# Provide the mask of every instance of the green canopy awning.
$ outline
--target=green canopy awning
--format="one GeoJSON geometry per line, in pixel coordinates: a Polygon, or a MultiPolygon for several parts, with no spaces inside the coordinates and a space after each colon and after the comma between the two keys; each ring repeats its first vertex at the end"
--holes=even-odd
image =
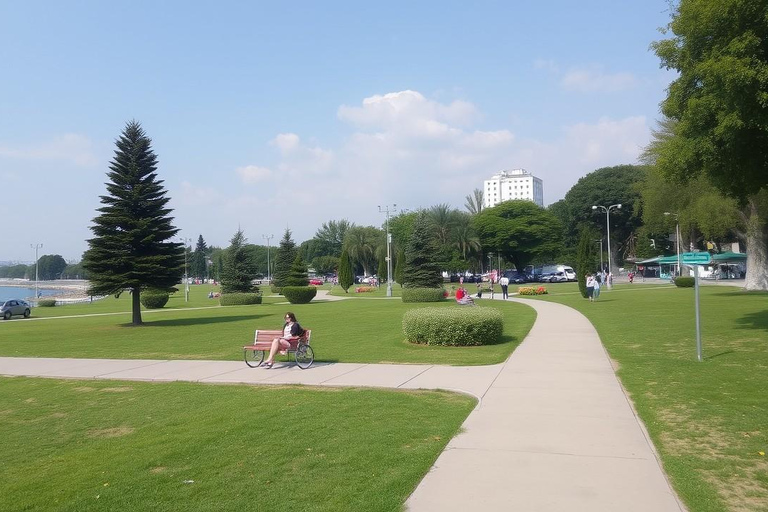
{"type": "Polygon", "coordinates": [[[729,262],[739,262],[746,261],[747,257],[745,253],[736,253],[731,251],[712,255],[712,259],[716,262],[722,263],[729,262]]]}

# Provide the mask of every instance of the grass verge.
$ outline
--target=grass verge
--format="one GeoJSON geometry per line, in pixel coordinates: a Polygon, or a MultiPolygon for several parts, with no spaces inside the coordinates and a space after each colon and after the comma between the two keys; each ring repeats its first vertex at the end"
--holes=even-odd
{"type": "Polygon", "coordinates": [[[303,511],[392,511],[399,509],[474,406],[474,399],[453,393],[417,391],[411,392],[330,388],[219,386],[185,383],[158,384],[13,378],[0,378],[0,437],[5,441],[0,473],[0,511],[40,510],[87,511],[93,510],[236,511],[246,510],[303,511]]]}
{"type": "MultiPolygon", "coordinates": [[[[39,318],[51,314],[47,319],[13,320],[0,323],[0,356],[153,359],[196,359],[237,360],[242,358],[242,346],[253,341],[254,329],[280,329],[285,311],[293,311],[302,325],[313,330],[312,342],[317,361],[378,363],[376,362],[470,365],[492,364],[504,361],[529,331],[535,319],[535,312],[527,306],[512,303],[482,302],[483,306],[498,308],[504,315],[504,332],[501,342],[491,345],[472,347],[432,347],[410,344],[404,341],[401,319],[407,310],[436,304],[404,304],[399,300],[350,300],[293,305],[288,304],[280,297],[268,297],[262,305],[174,309],[184,298],[174,296],[164,309],[143,312],[144,326],[130,326],[130,296],[125,294],[120,299],[108,298],[98,303],[36,309],[33,316],[39,318]]],[[[190,304],[208,304],[206,288],[200,287],[191,293],[190,304]]],[[[446,301],[438,306],[450,307],[454,302],[446,301]]]]}
{"type": "Polygon", "coordinates": [[[575,308],[585,314],[596,328],[606,349],[618,365],[617,373],[646,425],[673,485],[691,511],[767,511],[768,504],[768,394],[768,293],[745,293],[737,288],[702,285],[700,294],[704,361],[698,363],[696,356],[693,289],[636,284],[616,286],[613,291],[604,291],[596,303],[581,298],[575,285],[549,287],[550,294],[536,299],[555,301],[575,308]]]}

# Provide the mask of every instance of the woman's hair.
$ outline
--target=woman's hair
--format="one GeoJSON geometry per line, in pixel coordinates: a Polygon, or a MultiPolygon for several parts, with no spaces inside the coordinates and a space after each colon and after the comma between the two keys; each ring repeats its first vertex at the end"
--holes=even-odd
{"type": "Polygon", "coordinates": [[[287,312],[285,316],[289,317],[293,322],[297,322],[295,315],[291,312],[287,312]]]}

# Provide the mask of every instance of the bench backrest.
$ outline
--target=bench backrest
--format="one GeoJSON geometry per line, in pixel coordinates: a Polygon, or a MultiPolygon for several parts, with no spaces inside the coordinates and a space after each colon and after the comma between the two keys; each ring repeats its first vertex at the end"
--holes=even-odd
{"type": "MultiPolygon", "coordinates": [[[[278,338],[283,336],[283,330],[256,330],[254,337],[254,342],[271,342],[273,339],[278,338]]],[[[311,330],[306,328],[304,334],[300,338],[307,344],[309,344],[311,335],[311,330]]]]}

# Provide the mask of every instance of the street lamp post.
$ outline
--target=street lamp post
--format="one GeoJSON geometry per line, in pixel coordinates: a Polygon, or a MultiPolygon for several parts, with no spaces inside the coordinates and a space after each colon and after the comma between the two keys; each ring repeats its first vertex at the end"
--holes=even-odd
{"type": "Polygon", "coordinates": [[[271,286],[270,262],[270,240],[275,237],[273,236],[275,235],[271,234],[269,236],[262,234],[262,238],[266,240],[267,242],[267,250],[268,248],[267,257],[267,267],[268,272],[267,279],[271,286]]]}
{"type": "Polygon", "coordinates": [[[680,242],[679,217],[679,213],[665,212],[664,213],[665,216],[669,216],[671,215],[675,217],[676,221],[676,244],[678,265],[677,268],[677,273],[680,277],[682,275],[681,268],[680,242]]]}
{"type": "Polygon", "coordinates": [[[386,219],[386,238],[387,254],[386,258],[387,266],[387,286],[386,297],[392,297],[392,269],[391,246],[391,235],[389,231],[389,221],[390,213],[394,214],[397,210],[397,205],[393,203],[391,211],[388,204],[383,210],[381,206],[377,206],[380,213],[385,213],[386,219]]]}
{"type": "Polygon", "coordinates": [[[187,245],[192,243],[192,239],[190,238],[182,237],[182,241],[184,244],[184,255],[185,259],[184,272],[185,294],[185,302],[188,302],[189,290],[188,268],[187,263],[187,245]]]}
{"type": "Polygon", "coordinates": [[[595,242],[600,244],[600,272],[603,272],[604,269],[603,264],[603,243],[602,239],[598,239],[600,240],[595,240],[595,242]]]}
{"type": "Polygon", "coordinates": [[[30,244],[30,247],[35,249],[35,300],[37,300],[39,295],[38,288],[38,250],[43,247],[43,243],[37,243],[35,244],[30,244]]]}
{"type": "Polygon", "coordinates": [[[607,242],[608,264],[608,272],[610,276],[612,274],[611,263],[610,234],[610,219],[609,215],[612,210],[617,209],[621,209],[622,204],[617,204],[611,205],[607,207],[600,205],[592,205],[592,211],[600,209],[606,212],[607,234],[607,242]]]}

